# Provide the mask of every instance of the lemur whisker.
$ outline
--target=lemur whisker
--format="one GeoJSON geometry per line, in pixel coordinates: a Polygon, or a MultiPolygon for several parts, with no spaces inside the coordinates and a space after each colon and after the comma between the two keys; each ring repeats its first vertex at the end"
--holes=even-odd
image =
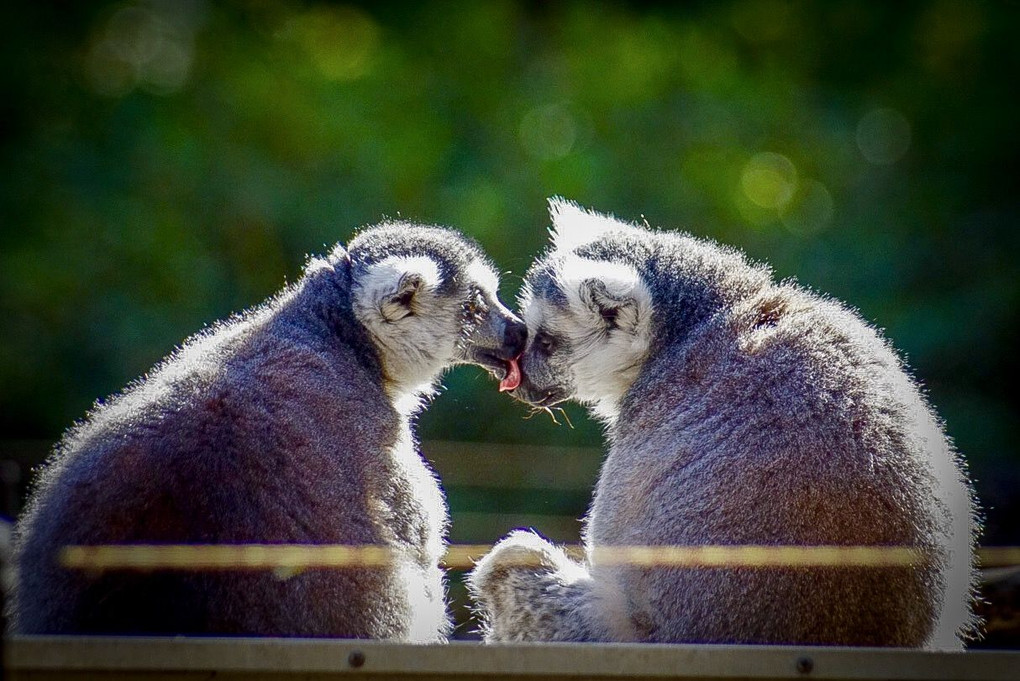
{"type": "Polygon", "coordinates": [[[555,407],[556,411],[560,412],[564,420],[570,429],[573,431],[574,427],[568,416],[566,411],[561,407],[555,407]]]}

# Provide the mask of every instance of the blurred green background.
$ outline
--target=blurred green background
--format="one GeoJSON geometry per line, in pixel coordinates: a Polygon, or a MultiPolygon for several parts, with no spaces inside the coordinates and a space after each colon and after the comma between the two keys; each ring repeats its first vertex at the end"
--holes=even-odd
{"type": "MultiPolygon", "coordinates": [[[[771,263],[779,274],[852,303],[902,350],[971,466],[987,512],[986,544],[1020,543],[1015,490],[1020,488],[1016,388],[1006,377],[1017,372],[1020,140],[1016,102],[1018,2],[824,2],[753,0],[677,4],[454,2],[336,4],[260,0],[229,2],[144,1],[6,4],[0,11],[0,433],[4,457],[28,467],[97,398],[115,392],[204,325],[259,302],[299,275],[304,258],[387,216],[455,226],[477,238],[504,271],[504,300],[514,299],[522,273],[546,240],[545,198],[558,194],[619,216],[716,238],[771,263]]],[[[569,517],[575,527],[548,532],[559,540],[574,537],[597,466],[601,432],[577,407],[567,409],[574,428],[536,417],[496,393],[494,382],[476,368],[460,368],[420,423],[423,437],[450,485],[455,541],[493,541],[514,523],[462,525],[459,519],[499,511],[569,517]],[[471,484],[474,450],[478,466],[560,470],[537,487],[471,484]],[[549,449],[527,449],[529,466],[513,465],[514,445],[588,447],[557,462],[549,449]],[[444,459],[442,442],[510,444],[507,450],[464,445],[444,459]]],[[[9,463],[4,474],[23,488],[27,475],[9,463]]]]}

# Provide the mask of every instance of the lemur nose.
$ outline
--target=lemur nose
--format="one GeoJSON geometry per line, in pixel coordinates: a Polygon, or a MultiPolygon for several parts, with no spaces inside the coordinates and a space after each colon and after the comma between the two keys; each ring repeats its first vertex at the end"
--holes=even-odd
{"type": "Polygon", "coordinates": [[[506,323],[504,338],[504,346],[509,352],[510,358],[515,357],[522,353],[527,339],[527,328],[524,323],[514,318],[509,318],[506,323]]]}

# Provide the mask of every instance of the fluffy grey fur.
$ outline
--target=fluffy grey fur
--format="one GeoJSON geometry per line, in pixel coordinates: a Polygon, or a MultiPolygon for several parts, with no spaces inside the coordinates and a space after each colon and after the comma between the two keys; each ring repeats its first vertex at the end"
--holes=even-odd
{"type": "Polygon", "coordinates": [[[477,246],[452,230],[393,223],[367,230],[323,259],[312,259],[300,280],[260,307],[200,333],[124,392],[100,404],[66,435],[40,474],[17,531],[17,585],[9,615],[13,632],[30,634],[141,633],[364,637],[440,642],[449,630],[443,574],[438,563],[444,548],[448,512],[436,477],[419,452],[410,420],[441,372],[452,363],[480,363],[502,378],[506,359],[516,356],[524,345],[525,326],[496,299],[497,273],[477,246]],[[109,572],[94,574],[60,568],[56,554],[65,545],[111,543],[278,543],[382,545],[399,556],[394,566],[383,569],[311,569],[289,576],[258,572],[109,572]]]}
{"type": "Polygon", "coordinates": [[[579,565],[534,533],[516,532],[499,543],[470,574],[470,585],[485,621],[487,641],[536,640],[823,644],[958,648],[973,627],[975,504],[962,464],[918,387],[888,343],[852,310],[789,282],[775,283],[768,268],[752,264],[736,251],[680,233],[652,231],[553,200],[553,245],[528,272],[521,306],[530,334],[521,362],[523,381],[513,396],[543,408],[567,398],[586,402],[607,424],[609,447],[584,531],[588,560],[579,565]],[[917,567],[817,568],[657,568],[611,565],[592,551],[617,545],[864,545],[916,547],[930,559],[917,567]]]}

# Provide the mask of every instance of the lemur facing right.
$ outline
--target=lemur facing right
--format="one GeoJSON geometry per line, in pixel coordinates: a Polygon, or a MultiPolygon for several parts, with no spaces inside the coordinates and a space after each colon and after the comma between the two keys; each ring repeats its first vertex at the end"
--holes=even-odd
{"type": "Polygon", "coordinates": [[[417,447],[413,419],[441,373],[453,364],[472,363],[488,368],[506,388],[517,387],[516,368],[510,361],[523,349],[526,327],[497,299],[498,273],[478,245],[454,230],[389,222],[362,232],[345,247],[339,244],[325,257],[311,259],[300,279],[263,305],[199,333],[144,377],[97,407],[67,434],[38,477],[31,499],[17,526],[16,560],[18,575],[9,614],[14,634],[177,634],[379,638],[418,642],[444,641],[450,629],[440,558],[445,550],[447,508],[437,478],[417,447]],[[302,570],[285,576],[266,572],[138,571],[85,572],[61,567],[57,557],[67,544],[369,544],[387,550],[393,561],[377,567],[302,570]]]}
{"type": "Polygon", "coordinates": [[[928,403],[889,344],[854,311],[789,282],[774,283],[768,268],[749,263],[740,252],[680,233],[652,231],[555,199],[551,202],[552,246],[527,272],[521,302],[530,337],[519,364],[523,379],[511,395],[541,408],[569,399],[587,404],[607,424],[609,447],[584,530],[587,560],[579,565],[535,533],[517,531],[500,542],[476,567],[468,581],[480,608],[487,641],[619,641],[804,644],[959,648],[973,630],[975,501],[962,464],[928,403]],[[607,560],[600,548],[645,545],[834,545],[912,547],[925,559],[906,567],[640,567],[607,560]]]}

